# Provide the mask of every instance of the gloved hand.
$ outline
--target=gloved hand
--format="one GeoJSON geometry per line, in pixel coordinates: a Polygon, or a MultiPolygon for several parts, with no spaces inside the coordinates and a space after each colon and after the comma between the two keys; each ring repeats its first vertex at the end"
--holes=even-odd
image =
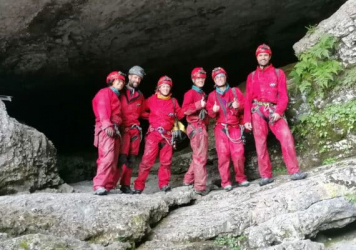
{"type": "Polygon", "coordinates": [[[108,127],[105,129],[105,133],[108,134],[106,135],[112,138],[114,137],[115,131],[113,127],[108,127]]]}

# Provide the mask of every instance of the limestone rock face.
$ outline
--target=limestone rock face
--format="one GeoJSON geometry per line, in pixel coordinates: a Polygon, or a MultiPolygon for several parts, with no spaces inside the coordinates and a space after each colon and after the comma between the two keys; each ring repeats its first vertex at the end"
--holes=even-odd
{"type": "Polygon", "coordinates": [[[6,196],[0,197],[1,210],[0,213],[0,232],[6,231],[9,236],[13,237],[29,233],[34,234],[41,233],[53,235],[57,237],[68,237],[77,239],[83,241],[90,241],[107,245],[116,241],[120,238],[138,242],[146,233],[150,231],[150,225],[157,223],[168,214],[170,206],[176,206],[189,203],[194,198],[192,190],[185,187],[177,188],[168,195],[161,193],[153,195],[110,195],[105,197],[95,196],[90,193],[63,194],[39,193],[28,195],[6,196]]]}
{"type": "Polygon", "coordinates": [[[117,242],[113,244],[106,247],[99,245],[95,244],[91,244],[78,240],[70,238],[61,238],[49,235],[39,234],[31,234],[22,236],[7,240],[2,242],[0,241],[0,248],[3,250],[13,250],[24,249],[29,250],[48,249],[64,249],[87,250],[124,250],[130,247],[130,243],[125,243],[117,242]]]}
{"type": "Polygon", "coordinates": [[[62,182],[57,172],[56,163],[56,150],[52,142],[47,139],[45,135],[33,128],[22,124],[7,115],[5,104],[0,100],[0,195],[4,194],[20,192],[32,192],[38,189],[42,189],[48,187],[54,187],[59,186],[62,182]]]}
{"type": "Polygon", "coordinates": [[[298,55],[314,45],[318,42],[322,34],[327,33],[332,35],[340,39],[340,43],[338,47],[338,55],[341,60],[345,66],[356,65],[356,0],[349,0],[335,13],[329,18],[321,22],[317,27],[316,31],[312,34],[306,36],[294,45],[293,47],[298,55]]]}
{"type": "Polygon", "coordinates": [[[218,0],[186,2],[168,0],[142,1],[129,2],[122,0],[116,1],[104,0],[99,2],[94,0],[78,1],[62,0],[58,1],[44,0],[35,1],[19,0],[18,1],[0,1],[0,49],[2,70],[19,74],[30,74],[38,72],[54,72],[75,75],[89,73],[94,69],[109,69],[113,64],[117,68],[126,68],[137,63],[139,57],[141,65],[150,65],[148,69],[191,61],[191,54],[198,59],[206,58],[216,54],[228,53],[232,50],[241,52],[252,46],[251,41],[259,39],[262,34],[268,42],[285,44],[300,37],[302,31],[296,23],[319,20],[346,1],[319,0],[306,2],[294,0],[281,3],[275,0],[263,1],[218,1],[218,0]],[[176,58],[173,60],[166,60],[166,58],[176,58]]]}
{"type": "MultiPolygon", "coordinates": [[[[285,240],[300,241],[314,236],[320,231],[332,228],[340,228],[356,220],[356,204],[348,199],[348,195],[354,196],[356,188],[356,163],[354,158],[337,164],[316,168],[308,179],[295,182],[279,179],[274,183],[263,187],[253,184],[247,188],[238,188],[228,193],[214,192],[196,202],[194,206],[185,207],[174,211],[155,228],[151,234],[150,241],[146,242],[140,249],[150,249],[151,244],[160,246],[161,242],[192,242],[213,239],[218,236],[244,236],[246,243],[251,249],[262,248],[281,244],[292,245],[285,240]]],[[[317,243],[309,249],[322,249],[317,243]]],[[[286,249],[281,246],[269,248],[271,249],[286,249]]]]}

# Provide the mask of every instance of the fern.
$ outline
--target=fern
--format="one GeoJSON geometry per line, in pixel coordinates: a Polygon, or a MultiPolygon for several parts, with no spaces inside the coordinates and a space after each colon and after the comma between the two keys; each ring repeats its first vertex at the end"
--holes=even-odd
{"type": "Polygon", "coordinates": [[[299,87],[300,92],[306,95],[310,104],[316,96],[324,97],[326,92],[331,89],[336,85],[336,75],[343,69],[339,62],[332,58],[337,44],[337,39],[330,35],[323,35],[318,43],[308,50],[298,56],[299,62],[295,66],[293,70],[290,74],[299,87]]]}

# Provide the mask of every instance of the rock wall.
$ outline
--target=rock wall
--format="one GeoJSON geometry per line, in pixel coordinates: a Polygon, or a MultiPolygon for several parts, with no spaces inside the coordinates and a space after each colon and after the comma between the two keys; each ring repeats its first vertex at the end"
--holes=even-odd
{"type": "Polygon", "coordinates": [[[5,105],[0,99],[0,195],[19,192],[32,192],[36,190],[51,187],[56,187],[60,185],[62,181],[57,172],[56,163],[56,150],[52,142],[47,139],[44,134],[29,126],[20,123],[8,115],[6,109],[5,105]]]}

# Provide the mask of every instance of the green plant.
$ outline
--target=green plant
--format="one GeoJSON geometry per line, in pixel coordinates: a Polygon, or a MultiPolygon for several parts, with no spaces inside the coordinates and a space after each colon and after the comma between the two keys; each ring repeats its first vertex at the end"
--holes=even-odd
{"type": "Polygon", "coordinates": [[[336,77],[338,72],[342,70],[341,64],[336,60],[332,58],[334,52],[337,45],[337,39],[330,35],[323,35],[320,39],[320,41],[307,51],[298,55],[299,62],[295,65],[293,70],[290,74],[298,86],[301,93],[306,95],[309,103],[311,103],[317,97],[321,97],[323,98],[327,90],[329,90],[336,85],[336,77]]]}
{"type": "Polygon", "coordinates": [[[353,194],[349,194],[345,195],[345,198],[351,203],[355,204],[356,206],[356,195],[354,192],[353,194]]]}
{"type": "Polygon", "coordinates": [[[331,164],[336,162],[336,159],[334,158],[328,158],[324,160],[323,159],[322,165],[326,165],[331,164]]]}
{"type": "Polygon", "coordinates": [[[242,248],[241,247],[243,242],[247,239],[245,235],[240,235],[239,237],[225,236],[219,236],[214,240],[215,244],[222,245],[230,247],[231,250],[242,250],[242,248]]]}
{"type": "Polygon", "coordinates": [[[22,241],[20,244],[20,248],[25,249],[23,250],[28,250],[29,248],[29,247],[26,241],[22,241]]]}
{"type": "Polygon", "coordinates": [[[317,25],[311,25],[304,27],[307,29],[307,33],[305,34],[310,35],[314,33],[315,33],[316,29],[317,29],[317,25]]]}
{"type": "Polygon", "coordinates": [[[304,115],[300,118],[300,122],[294,126],[292,129],[296,137],[306,140],[309,136],[317,136],[318,140],[318,146],[320,150],[319,153],[325,152],[327,149],[325,144],[327,139],[338,137],[340,139],[351,132],[355,134],[356,126],[356,100],[352,100],[343,104],[334,104],[326,106],[321,112],[311,111],[308,115],[304,115]],[[338,133],[335,132],[337,129],[338,133]]]}
{"type": "Polygon", "coordinates": [[[287,170],[286,167],[282,166],[277,167],[273,168],[273,174],[287,174],[287,170]]]}
{"type": "Polygon", "coordinates": [[[349,70],[345,70],[345,74],[343,78],[342,84],[348,87],[350,87],[354,85],[356,85],[356,67],[353,67],[353,68],[349,70]]]}

